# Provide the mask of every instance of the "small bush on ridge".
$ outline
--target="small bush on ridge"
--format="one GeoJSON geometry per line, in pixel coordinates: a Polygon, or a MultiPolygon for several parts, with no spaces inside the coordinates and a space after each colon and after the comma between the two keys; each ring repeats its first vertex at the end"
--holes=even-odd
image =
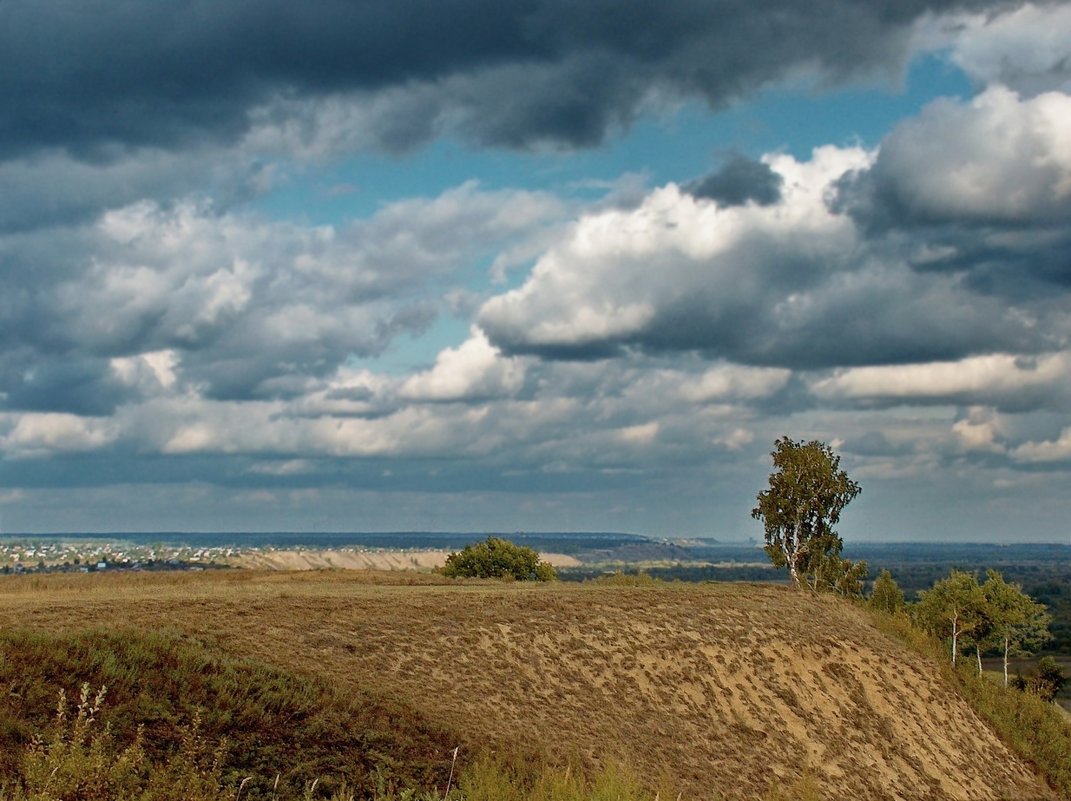
{"type": "Polygon", "coordinates": [[[454,578],[508,578],[519,580],[550,581],[556,579],[556,571],[550,564],[539,559],[539,554],[533,549],[515,544],[503,538],[489,537],[484,541],[469,544],[459,552],[450,553],[442,570],[443,575],[454,578]]]}

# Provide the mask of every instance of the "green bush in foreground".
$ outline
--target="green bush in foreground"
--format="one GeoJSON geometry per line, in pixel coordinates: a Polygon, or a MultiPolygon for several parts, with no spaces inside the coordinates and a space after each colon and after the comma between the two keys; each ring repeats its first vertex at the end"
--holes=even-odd
{"type": "Polygon", "coordinates": [[[550,581],[556,579],[556,571],[550,564],[539,559],[539,554],[534,550],[497,537],[488,537],[485,541],[469,544],[459,552],[450,553],[442,570],[444,576],[456,578],[508,578],[517,580],[550,581]]]}

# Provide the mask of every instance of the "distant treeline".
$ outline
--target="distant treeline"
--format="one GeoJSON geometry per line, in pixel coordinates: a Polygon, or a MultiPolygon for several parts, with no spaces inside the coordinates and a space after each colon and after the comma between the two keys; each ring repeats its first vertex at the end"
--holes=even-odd
{"type": "MultiPolygon", "coordinates": [[[[1056,544],[995,545],[986,544],[896,543],[846,546],[844,552],[849,558],[867,560],[869,568],[868,581],[872,581],[882,569],[888,569],[909,600],[915,600],[919,591],[928,589],[955,569],[984,574],[987,569],[998,569],[1008,582],[1020,584],[1026,593],[1046,606],[1053,619],[1050,628],[1053,637],[1044,648],[1045,653],[1071,654],[1071,546],[1056,544]]],[[[644,572],[653,578],[691,582],[714,581],[754,581],[786,583],[785,572],[746,564],[728,566],[683,564],[643,568],[644,572]]],[[[560,570],[558,575],[564,580],[586,580],[612,572],[610,567],[583,567],[560,570]]],[[[723,557],[747,555],[754,561],[756,549],[737,554],[733,548],[712,548],[723,557]]],[[[637,567],[616,566],[626,573],[637,572],[637,567]]]]}
{"type": "Polygon", "coordinates": [[[605,567],[594,568],[582,567],[560,568],[558,574],[560,579],[566,581],[582,581],[594,579],[613,574],[619,570],[626,575],[642,573],[659,580],[693,582],[715,581],[720,582],[749,581],[788,584],[786,573],[768,567],[749,565],[721,566],[681,564],[681,565],[645,567],[641,569],[622,564],[613,568],[605,567]]]}

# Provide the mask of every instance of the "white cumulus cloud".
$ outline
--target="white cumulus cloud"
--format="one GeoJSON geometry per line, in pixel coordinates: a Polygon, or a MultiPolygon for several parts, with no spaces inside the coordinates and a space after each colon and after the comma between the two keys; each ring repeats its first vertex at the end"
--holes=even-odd
{"type": "Polygon", "coordinates": [[[1030,463],[1041,463],[1062,462],[1071,460],[1071,427],[1063,429],[1059,437],[1053,440],[1027,442],[1015,448],[1012,452],[1012,458],[1019,462],[1030,463]]]}
{"type": "Polygon", "coordinates": [[[952,362],[933,362],[918,364],[871,366],[836,370],[832,375],[812,380],[810,388],[817,397],[828,400],[840,399],[899,402],[1026,405],[1065,409],[1071,407],[1071,353],[1059,352],[1026,357],[1009,354],[994,354],[972,357],[952,362]]]}
{"type": "Polygon", "coordinates": [[[62,413],[32,413],[16,415],[0,415],[0,431],[4,426],[8,430],[0,435],[0,450],[12,457],[36,457],[59,453],[79,452],[97,450],[115,441],[119,434],[119,427],[113,419],[85,417],[62,413]]]}
{"type": "Polygon", "coordinates": [[[400,388],[401,396],[410,400],[451,401],[509,395],[517,391],[523,384],[525,372],[521,359],[503,356],[487,339],[485,334],[478,328],[472,328],[469,339],[456,348],[448,348],[439,353],[433,368],[409,377],[400,388]]]}
{"type": "Polygon", "coordinates": [[[1051,91],[1025,100],[1008,88],[993,86],[966,103],[952,99],[939,99],[924,109],[919,116],[902,123],[883,141],[878,158],[855,192],[848,195],[849,206],[860,219],[887,224],[922,223],[980,224],[1066,221],[1071,205],[1071,102],[1071,95],[1051,91]]]}
{"type": "Polygon", "coordinates": [[[1000,84],[1031,94],[1054,90],[1071,91],[1071,6],[1066,3],[1028,3],[1001,13],[969,17],[960,22],[953,37],[951,57],[954,63],[975,80],[985,85],[1000,84]]]}
{"type": "Polygon", "coordinates": [[[685,380],[681,385],[680,392],[685,399],[694,402],[720,401],[730,399],[751,399],[765,397],[778,391],[786,385],[792,374],[790,370],[779,368],[755,368],[737,365],[723,364],[709,369],[697,378],[685,380]]]}

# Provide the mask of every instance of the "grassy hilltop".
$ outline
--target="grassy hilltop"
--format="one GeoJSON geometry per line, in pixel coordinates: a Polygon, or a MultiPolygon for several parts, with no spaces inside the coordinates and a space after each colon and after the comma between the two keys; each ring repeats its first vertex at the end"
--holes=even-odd
{"type": "Polygon", "coordinates": [[[46,725],[60,688],[73,695],[82,681],[107,684],[117,732],[132,730],[140,718],[165,744],[198,707],[206,739],[225,732],[232,745],[230,776],[256,774],[244,791],[250,797],[270,798],[276,773],[295,794],[316,777],[329,789],[344,778],[352,788],[393,781],[416,787],[443,787],[453,747],[460,744],[462,772],[481,754],[532,764],[572,764],[579,770],[625,764],[648,788],[689,798],[759,798],[808,774],[824,799],[1058,799],[984,724],[930,661],[878,631],[863,611],[842,601],[761,585],[663,585],[659,586],[450,584],[431,576],[345,572],[286,574],[243,571],[213,574],[25,577],[0,580],[0,740],[8,755],[35,725],[46,725]]]}

